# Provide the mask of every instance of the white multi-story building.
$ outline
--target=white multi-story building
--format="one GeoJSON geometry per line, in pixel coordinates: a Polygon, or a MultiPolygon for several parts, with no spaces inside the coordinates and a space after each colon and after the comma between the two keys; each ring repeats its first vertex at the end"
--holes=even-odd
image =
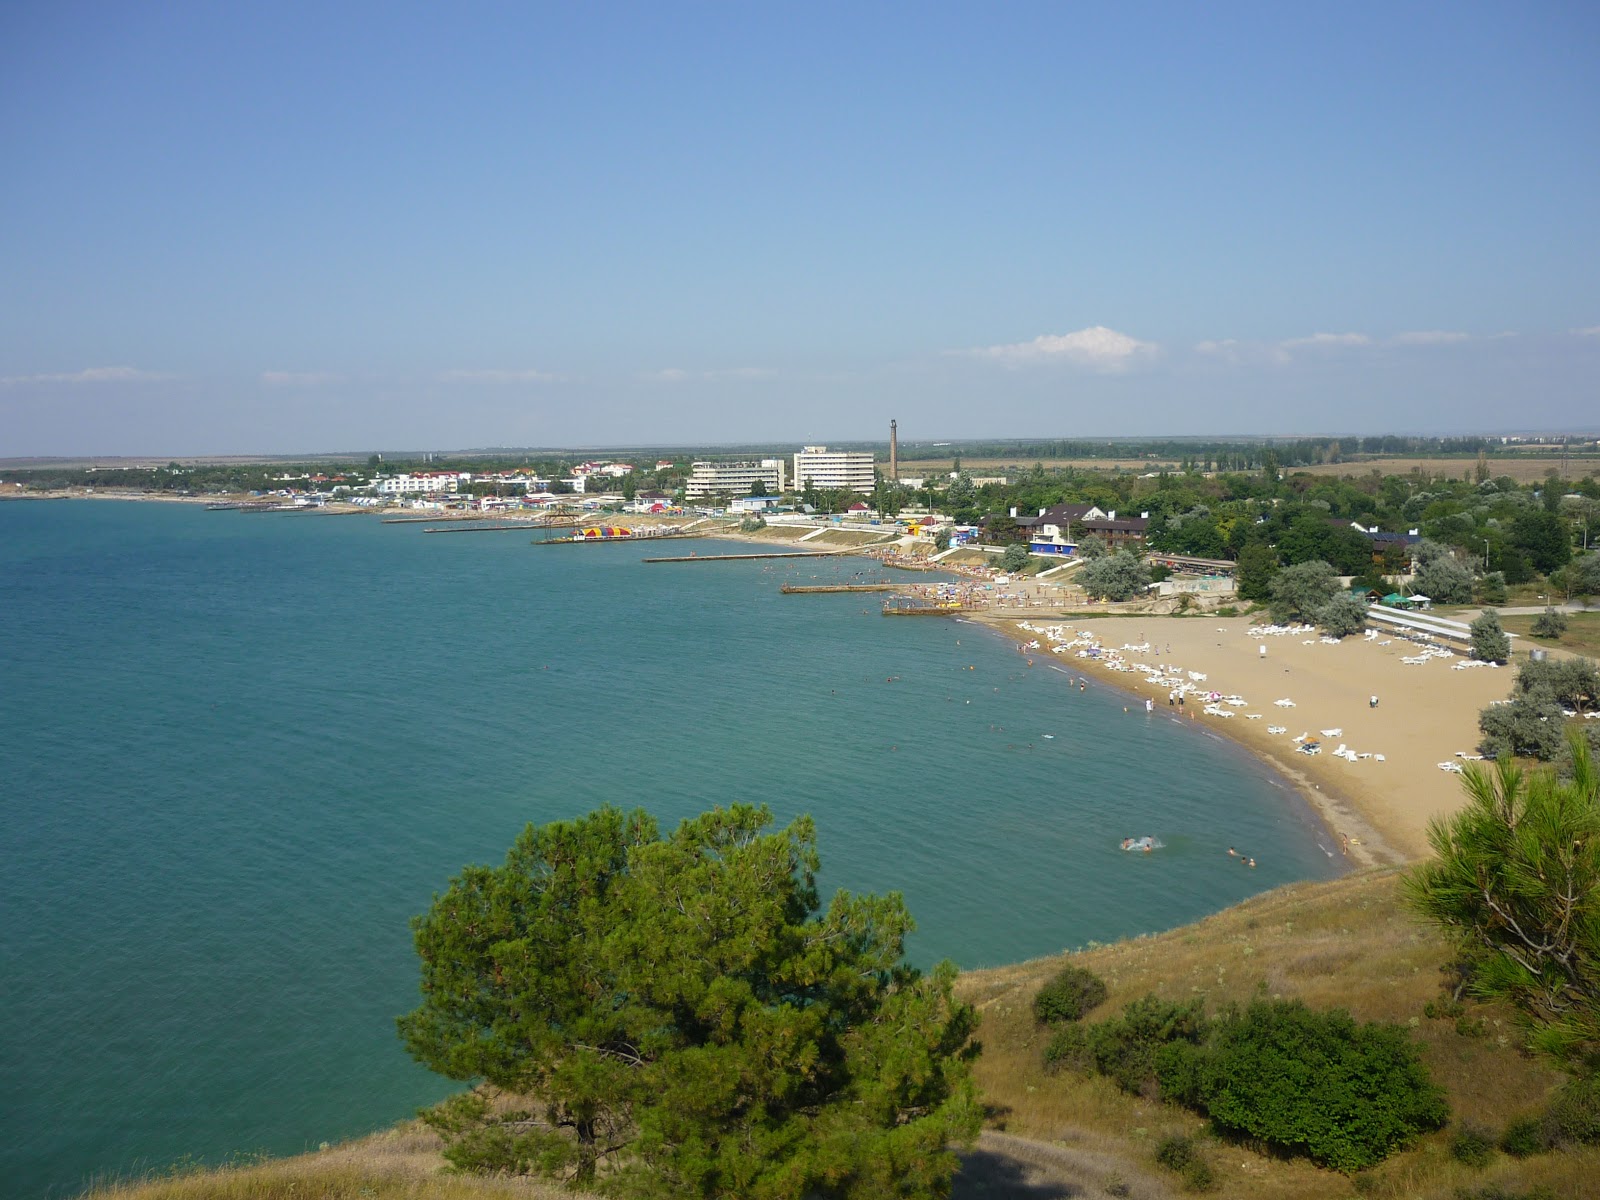
{"type": "Polygon", "coordinates": [[[808,446],[793,455],[793,477],[796,488],[801,490],[808,484],[820,489],[842,489],[869,494],[874,489],[874,455],[866,452],[829,452],[826,446],[808,446]]]}
{"type": "Polygon", "coordinates": [[[378,494],[397,495],[451,493],[472,479],[471,473],[443,472],[424,472],[415,474],[407,473],[380,477],[374,481],[374,489],[378,494]]]}
{"type": "Polygon", "coordinates": [[[773,458],[754,461],[695,462],[685,486],[685,499],[696,499],[715,494],[725,494],[729,496],[748,496],[756,483],[760,482],[768,494],[775,496],[785,491],[785,460],[773,458]]]}

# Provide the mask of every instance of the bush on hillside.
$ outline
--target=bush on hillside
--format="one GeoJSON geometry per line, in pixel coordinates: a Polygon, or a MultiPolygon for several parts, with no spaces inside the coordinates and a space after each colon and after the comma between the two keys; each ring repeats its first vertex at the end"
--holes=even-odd
{"type": "Polygon", "coordinates": [[[1047,1043],[1043,1053],[1043,1064],[1047,1073],[1054,1074],[1064,1070],[1085,1073],[1093,1072],[1097,1064],[1089,1042],[1088,1028],[1082,1024],[1072,1023],[1057,1028],[1047,1043]]]}
{"type": "Polygon", "coordinates": [[[1014,543],[1006,547],[999,560],[998,566],[1001,571],[1010,573],[1019,571],[1027,565],[1030,559],[1029,549],[1026,545],[1019,543],[1014,543]]]}
{"type": "Polygon", "coordinates": [[[1046,984],[1035,997],[1033,1007],[1036,1019],[1042,1023],[1076,1022],[1105,1001],[1108,992],[1104,981],[1088,969],[1075,965],[1068,965],[1046,984]]]}
{"type": "Polygon", "coordinates": [[[1508,1124],[1499,1141],[1499,1150],[1514,1158],[1523,1159],[1548,1151],[1552,1147],[1546,1133],[1546,1122],[1543,1118],[1535,1116],[1515,1119],[1508,1124]]]}
{"type": "Polygon", "coordinates": [[[1488,706],[1480,712],[1479,725],[1482,736],[1478,749],[1486,757],[1519,756],[1551,761],[1560,751],[1564,718],[1562,707],[1548,687],[1539,687],[1514,696],[1509,702],[1488,706]]]}
{"type": "MultiPolygon", "coordinates": [[[[1219,1018],[1197,1061],[1182,1051],[1175,1058],[1199,1078],[1197,1084],[1182,1078],[1173,1079],[1173,1091],[1198,1092],[1198,1106],[1219,1130],[1261,1140],[1288,1153],[1304,1153],[1316,1163],[1349,1173],[1374,1164],[1422,1132],[1440,1127],[1449,1113],[1441,1091],[1432,1082],[1404,1028],[1377,1023],[1357,1024],[1345,1010],[1315,1011],[1298,1001],[1259,1001],[1219,1018]]],[[[1172,1069],[1175,1055],[1163,1055],[1163,1066],[1172,1069]]]]}
{"type": "Polygon", "coordinates": [[[1121,1015],[1088,1027],[1088,1043],[1096,1069],[1131,1094],[1149,1094],[1156,1083],[1156,1055],[1160,1048],[1175,1042],[1201,1043],[1209,1030],[1202,1000],[1198,998],[1185,1003],[1168,1002],[1152,994],[1127,1004],[1121,1015]]]}
{"type": "Polygon", "coordinates": [[[1496,1140],[1490,1132],[1474,1124],[1468,1123],[1455,1130],[1450,1141],[1450,1151],[1452,1158],[1464,1165],[1476,1169],[1483,1169],[1492,1161],[1496,1148],[1496,1140]]]}
{"type": "Polygon", "coordinates": [[[1510,656],[1510,641],[1499,621],[1498,615],[1490,610],[1485,610],[1469,626],[1471,645],[1470,655],[1474,660],[1499,663],[1505,662],[1510,656]]]}
{"type": "Polygon", "coordinates": [[[1213,1191],[1216,1185],[1214,1173],[1209,1163],[1201,1152],[1194,1138],[1182,1135],[1169,1135],[1159,1142],[1154,1153],[1155,1161],[1161,1166],[1182,1176],[1184,1190],[1199,1193],[1213,1191]]]}
{"type": "Polygon", "coordinates": [[[1600,1144],[1600,1072],[1573,1077],[1559,1089],[1549,1108],[1547,1119],[1547,1130],[1553,1141],[1560,1143],[1591,1145],[1600,1144]]]}

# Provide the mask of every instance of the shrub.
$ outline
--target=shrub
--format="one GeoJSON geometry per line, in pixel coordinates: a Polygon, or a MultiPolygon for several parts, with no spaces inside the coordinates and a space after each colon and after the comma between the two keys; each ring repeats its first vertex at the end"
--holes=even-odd
{"type": "Polygon", "coordinates": [[[1547,608],[1535,618],[1531,626],[1531,634],[1536,637],[1550,639],[1559,638],[1568,628],[1567,618],[1552,607],[1547,608]]]}
{"type": "Polygon", "coordinates": [[[1491,1133],[1475,1125],[1465,1123],[1453,1135],[1450,1142],[1450,1151],[1452,1158],[1466,1166],[1476,1169],[1485,1168],[1493,1158],[1496,1143],[1491,1133]]]}
{"type": "Polygon", "coordinates": [[[1209,1028],[1200,998],[1181,1004],[1163,1000],[1152,994],[1127,1004],[1121,1015],[1088,1027],[1088,1042],[1097,1070],[1117,1083],[1123,1090],[1135,1094],[1145,1094],[1156,1081],[1156,1051],[1171,1042],[1183,1041],[1198,1044],[1204,1040],[1209,1028]]]}
{"type": "Polygon", "coordinates": [[[1008,573],[1018,571],[1027,565],[1030,560],[1030,554],[1027,546],[1018,542],[1007,546],[1001,556],[998,565],[1000,570],[1008,573]]]}
{"type": "Polygon", "coordinates": [[[1094,1056],[1089,1044],[1088,1031],[1081,1024],[1068,1024],[1056,1030],[1046,1045],[1043,1056],[1045,1070],[1052,1074],[1064,1070],[1083,1072],[1091,1071],[1095,1065],[1094,1056]]]}
{"type": "Polygon", "coordinates": [[[1043,1024],[1077,1021],[1104,1002],[1108,993],[1105,983],[1089,969],[1070,964],[1048,982],[1035,997],[1033,1005],[1035,1018],[1043,1024]]]}
{"type": "Polygon", "coordinates": [[[1560,1088],[1549,1108],[1547,1130],[1555,1141],[1588,1145],[1600,1144],[1600,1073],[1573,1077],[1560,1088]]]}
{"type": "Polygon", "coordinates": [[[1403,1027],[1376,1023],[1358,1024],[1344,1010],[1316,1011],[1297,1001],[1258,1001],[1219,1020],[1204,1063],[1201,1087],[1203,1108],[1218,1129],[1261,1139],[1287,1151],[1304,1153],[1319,1164],[1350,1172],[1372,1165],[1425,1130],[1440,1127],[1449,1112],[1439,1089],[1431,1081],[1403,1027]]]}
{"type": "Polygon", "coordinates": [[[1475,660],[1491,662],[1506,662],[1510,653],[1510,641],[1499,621],[1497,614],[1491,610],[1484,610],[1479,617],[1470,623],[1469,630],[1471,641],[1471,657],[1475,660]]]}
{"type": "Polygon", "coordinates": [[[1197,1157],[1198,1151],[1192,1138],[1184,1135],[1168,1135],[1157,1144],[1154,1155],[1157,1164],[1172,1171],[1181,1172],[1197,1157]]]}
{"type": "Polygon", "coordinates": [[[1522,1117],[1514,1120],[1508,1124],[1499,1141],[1499,1148],[1509,1156],[1520,1159],[1542,1153],[1551,1148],[1546,1129],[1546,1123],[1541,1117],[1522,1117]]]}
{"type": "Polygon", "coordinates": [[[1131,1186],[1118,1174],[1113,1172],[1106,1177],[1101,1188],[1106,1195],[1123,1200],[1132,1194],[1131,1186]]]}
{"type": "Polygon", "coordinates": [[[1158,1164],[1181,1175],[1185,1190],[1196,1192],[1212,1191],[1216,1185],[1214,1172],[1192,1138],[1181,1135],[1170,1135],[1157,1144],[1154,1157],[1158,1164]]]}

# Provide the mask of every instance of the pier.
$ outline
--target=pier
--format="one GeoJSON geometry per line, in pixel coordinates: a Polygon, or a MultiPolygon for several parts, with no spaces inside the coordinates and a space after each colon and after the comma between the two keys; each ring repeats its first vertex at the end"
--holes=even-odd
{"type": "Polygon", "coordinates": [[[886,616],[898,615],[913,616],[956,617],[979,611],[978,607],[965,604],[944,604],[915,597],[897,597],[884,602],[882,614],[886,616]]]}

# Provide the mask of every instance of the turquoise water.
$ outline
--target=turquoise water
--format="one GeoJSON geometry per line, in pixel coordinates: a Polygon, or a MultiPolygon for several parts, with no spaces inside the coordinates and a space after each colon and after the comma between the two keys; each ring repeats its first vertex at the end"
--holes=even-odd
{"type": "Polygon", "coordinates": [[[523,824],[576,815],[603,803],[646,806],[668,821],[729,800],[767,801],[779,817],[817,816],[826,887],[902,891],[920,926],[911,955],[987,966],[1182,923],[1281,882],[1334,874],[1324,835],[1278,780],[1231,745],[1158,714],[1126,713],[1120,693],[1023,660],[1008,642],[970,623],[881,617],[871,595],[780,596],[778,583],[852,575],[855,561],[642,566],[651,548],[625,545],[533,548],[522,533],[431,535],[371,518],[220,513],[165,503],[0,503],[0,750],[6,867],[0,883],[0,1063],[8,1093],[0,1123],[0,1187],[19,1196],[72,1192],[92,1175],[259,1150],[290,1153],[387,1124],[448,1091],[400,1050],[392,1018],[413,1005],[417,978],[407,923],[465,862],[498,861],[523,824]],[[1120,838],[1150,833],[1167,845],[1158,855],[1122,854],[1120,838]],[[1258,857],[1252,873],[1224,854],[1230,843],[1258,857]]]}

